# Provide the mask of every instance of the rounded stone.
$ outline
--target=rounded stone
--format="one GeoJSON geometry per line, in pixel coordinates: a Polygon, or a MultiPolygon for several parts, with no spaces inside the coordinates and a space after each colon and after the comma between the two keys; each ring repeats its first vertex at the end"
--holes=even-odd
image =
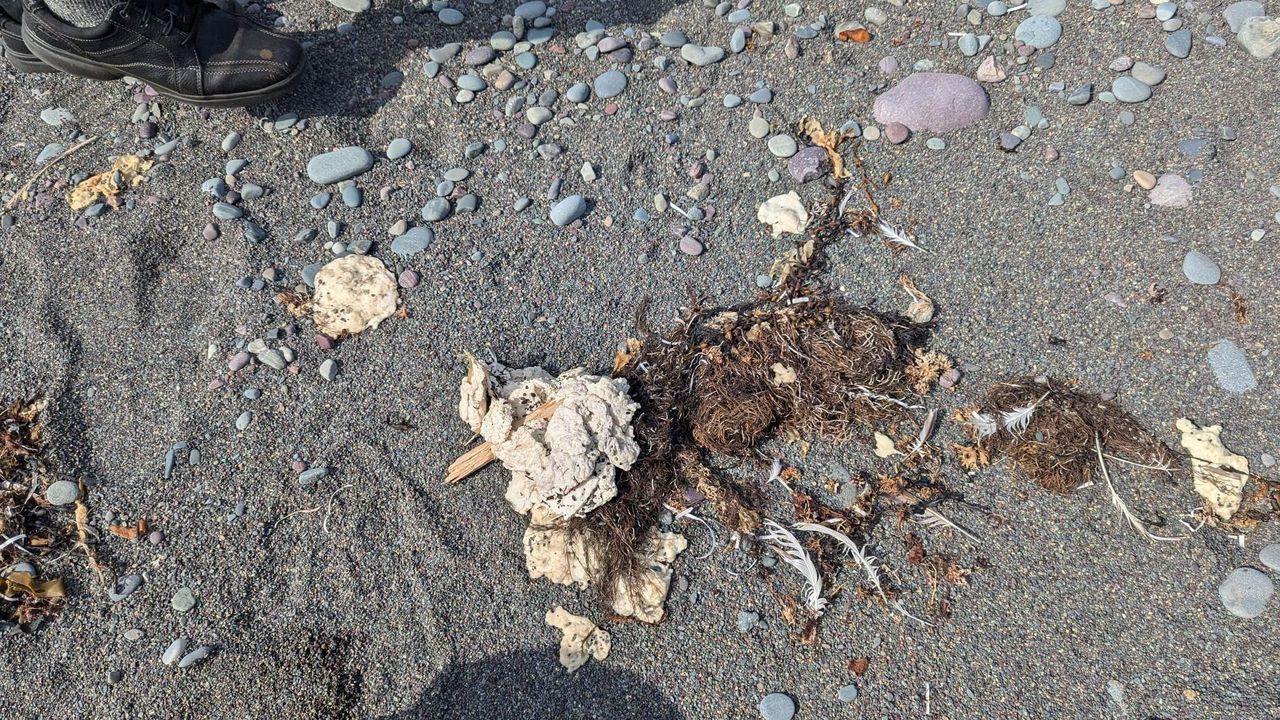
{"type": "Polygon", "coordinates": [[[608,70],[596,78],[593,83],[593,87],[595,92],[598,97],[607,99],[621,94],[626,88],[628,84],[628,80],[625,74],[617,70],[608,70]]]}
{"type": "Polygon", "coordinates": [[[770,138],[767,144],[769,151],[774,155],[781,158],[788,158],[796,154],[797,150],[797,143],[790,135],[784,134],[779,134],[770,138]]]}
{"type": "Polygon", "coordinates": [[[1256,569],[1246,567],[1237,569],[1230,573],[1220,586],[1218,590],[1219,597],[1225,609],[1233,615],[1241,618],[1252,619],[1262,614],[1274,593],[1274,584],[1266,575],[1256,569]]]}
{"type": "Polygon", "coordinates": [[[780,693],[771,693],[763,698],[758,705],[758,710],[763,720],[790,720],[795,716],[796,708],[794,700],[787,695],[780,693]]]}
{"type": "Polygon", "coordinates": [[[398,138],[391,141],[388,146],[387,151],[387,157],[392,160],[398,160],[408,155],[412,149],[412,144],[408,139],[402,138],[398,138]]]}
{"type": "Polygon", "coordinates": [[[79,488],[77,484],[73,482],[65,480],[59,480],[50,485],[45,494],[45,499],[51,504],[57,506],[69,505],[75,502],[79,497],[79,488]]]}
{"type": "Polygon", "coordinates": [[[554,224],[561,227],[569,225],[581,217],[587,211],[587,202],[583,196],[575,194],[562,199],[553,206],[549,213],[549,217],[554,224]]]}
{"type": "Polygon", "coordinates": [[[841,702],[850,703],[857,699],[859,692],[857,685],[850,684],[844,686],[839,689],[837,696],[841,702]]]}
{"type": "Polygon", "coordinates": [[[884,136],[891,144],[900,144],[904,142],[908,139],[910,132],[906,125],[899,122],[889,122],[884,129],[884,136]]]}
{"type": "Polygon", "coordinates": [[[949,132],[971,125],[986,116],[990,108],[989,98],[980,85],[970,78],[957,74],[917,72],[904,79],[893,88],[876,98],[873,108],[875,119],[882,124],[899,122],[914,132],[949,132]]]}
{"type": "Polygon", "coordinates": [[[1263,548],[1259,554],[1259,560],[1270,569],[1274,571],[1280,571],[1280,544],[1273,543],[1263,548]]]}
{"type": "Polygon", "coordinates": [[[1056,44],[1062,35],[1062,24],[1054,17],[1050,15],[1033,15],[1023,20],[1017,27],[1015,31],[1015,37],[1018,41],[1037,49],[1046,49],[1056,44]]]}
{"type": "Polygon", "coordinates": [[[805,183],[825,176],[830,170],[830,160],[827,152],[823,147],[811,146],[800,150],[791,157],[788,163],[788,172],[797,183],[805,183]]]}
{"type": "Polygon", "coordinates": [[[1233,340],[1223,339],[1214,344],[1208,352],[1207,359],[1216,381],[1220,388],[1229,393],[1238,394],[1252,391],[1258,387],[1258,382],[1243,351],[1233,340]]]}
{"type": "Polygon", "coordinates": [[[452,208],[447,198],[437,197],[428,201],[421,210],[421,217],[428,222],[434,222],[442,220],[450,215],[452,208]]]}
{"type": "Polygon", "coordinates": [[[374,163],[373,155],[363,148],[355,147],[346,147],[316,156],[309,160],[306,170],[308,176],[313,182],[323,185],[332,184],[355,177],[371,169],[374,163]]]}
{"type": "Polygon", "coordinates": [[[188,612],[196,606],[196,600],[191,590],[186,587],[177,589],[171,600],[171,605],[176,612],[183,613],[188,612]]]}
{"type": "Polygon", "coordinates": [[[1206,255],[1193,249],[1185,255],[1182,267],[1183,272],[1192,283],[1203,285],[1215,285],[1221,280],[1221,269],[1213,260],[1206,255]]]}
{"type": "Polygon", "coordinates": [[[1147,101],[1152,95],[1152,90],[1150,86],[1134,77],[1130,76],[1121,76],[1114,80],[1112,86],[1112,92],[1119,101],[1130,103],[1137,103],[1147,101]]]}

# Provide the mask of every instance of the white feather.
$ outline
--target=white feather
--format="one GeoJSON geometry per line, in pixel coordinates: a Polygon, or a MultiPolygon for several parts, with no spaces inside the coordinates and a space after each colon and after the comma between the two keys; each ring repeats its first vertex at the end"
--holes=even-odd
{"type": "Polygon", "coordinates": [[[977,429],[979,440],[995,434],[998,430],[998,425],[996,420],[988,414],[982,413],[975,410],[969,415],[970,424],[977,429]]]}
{"type": "Polygon", "coordinates": [[[878,229],[881,235],[887,242],[923,251],[924,249],[915,243],[911,235],[905,231],[898,229],[882,219],[878,221],[878,229]]]}
{"type": "Polygon", "coordinates": [[[1002,423],[1007,431],[1014,433],[1018,433],[1025,429],[1029,424],[1036,409],[1040,403],[1048,396],[1049,392],[1047,391],[1034,402],[1028,405],[1016,408],[1002,413],[1002,423]]]}
{"type": "Polygon", "coordinates": [[[773,544],[781,559],[800,573],[806,581],[806,604],[815,617],[821,617],[829,601],[822,597],[822,581],[815,564],[794,534],[771,520],[765,520],[764,524],[767,531],[760,536],[762,540],[773,544]]]}
{"type": "Polygon", "coordinates": [[[866,551],[866,544],[860,549],[849,536],[825,525],[810,523],[797,523],[792,526],[802,531],[819,533],[836,540],[842,545],[847,555],[855,560],[865,574],[869,583],[887,604],[904,616],[917,621],[924,625],[932,627],[931,623],[913,615],[904,608],[900,602],[889,601],[884,591],[880,578],[878,559],[866,551]]]}

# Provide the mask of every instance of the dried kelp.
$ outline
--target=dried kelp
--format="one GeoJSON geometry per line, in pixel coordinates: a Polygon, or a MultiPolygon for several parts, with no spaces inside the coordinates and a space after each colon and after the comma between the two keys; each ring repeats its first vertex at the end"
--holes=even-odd
{"type": "Polygon", "coordinates": [[[1009,457],[1015,469],[1050,490],[1065,492],[1091,481],[1100,469],[1095,445],[1100,443],[1104,455],[1115,456],[1126,462],[1160,470],[1173,470],[1177,458],[1114,400],[1083,392],[1052,379],[1023,378],[995,383],[979,405],[964,417],[978,446],[993,457],[1000,455],[1009,457]]]}

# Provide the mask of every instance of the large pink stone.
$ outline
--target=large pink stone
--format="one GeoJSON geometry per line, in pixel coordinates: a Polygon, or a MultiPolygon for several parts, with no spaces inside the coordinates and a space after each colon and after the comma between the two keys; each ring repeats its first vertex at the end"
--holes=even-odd
{"type": "Polygon", "coordinates": [[[875,118],[881,124],[899,122],[916,132],[950,132],[970,125],[986,116],[990,107],[988,96],[979,84],[966,76],[954,74],[918,72],[910,75],[893,88],[876,98],[873,109],[875,118]]]}

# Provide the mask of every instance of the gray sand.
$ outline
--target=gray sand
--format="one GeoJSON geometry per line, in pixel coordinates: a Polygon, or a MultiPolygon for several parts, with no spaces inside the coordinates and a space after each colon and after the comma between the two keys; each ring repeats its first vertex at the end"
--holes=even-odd
{"type": "MultiPolygon", "coordinates": [[[[751,108],[723,109],[723,93],[750,94],[761,79],[776,93],[764,116],[783,128],[811,113],[830,127],[853,117],[868,126],[882,55],[896,54],[906,72],[920,58],[970,76],[980,62],[927,40],[971,27],[947,3],[895,9],[873,44],[833,46],[826,31],[788,62],[783,40],[708,68],[673,68],[683,93],[703,86],[708,102],[665,124],[655,114],[677,103],[656,88],[655,51],[643,52],[617,115],[556,105],[575,125],[545,124],[539,136],[566,149],[548,162],[491,111],[510,94],[489,90],[465,107],[421,73],[426,50],[401,50],[412,36],[425,47],[489,37],[513,3],[461,5],[470,19],[454,29],[425,16],[394,26],[380,3],[345,37],[331,31],[348,14],[312,1],[271,2],[317,41],[312,79],[273,109],[200,113],[163,101],[162,131],[198,142],[175,151],[134,194],[139,205],[75,226],[57,191],[46,208],[21,207],[16,227],[0,235],[0,396],[46,393],[52,466],[89,483],[93,513],[147,518],[167,536],[162,547],[107,538],[102,553],[116,571],[145,573],[143,589],[117,605],[75,556],[43,570],[67,576],[73,597],[64,615],[31,636],[0,637],[0,693],[9,717],[447,717],[752,718],[763,695],[784,691],[798,702],[798,718],[921,717],[948,718],[1265,718],[1279,713],[1277,603],[1252,622],[1228,616],[1216,594],[1220,581],[1280,536],[1274,521],[1248,536],[1244,546],[1209,528],[1182,543],[1150,545],[1120,523],[1100,486],[1057,497],[995,466],[968,477],[949,464],[948,482],[974,506],[949,511],[983,538],[977,549],[948,534],[922,530],[926,545],[975,568],[968,586],[953,591],[951,617],[929,631],[846,595],[836,599],[813,647],[797,643],[766,589],[796,587],[786,571],[735,577],[743,556],[708,551],[706,532],[692,524],[665,622],[657,628],[607,622],[591,594],[526,580],[519,543],[525,522],[501,501],[506,474],[493,467],[453,489],[438,480],[468,438],[455,410],[461,350],[491,351],[506,363],[606,369],[644,297],[660,324],[694,292],[737,303],[791,240],[771,238],[754,220],[759,202],[796,186],[746,127],[751,108]],[[371,237],[390,264],[388,226],[416,216],[443,171],[467,166],[481,210],[437,224],[435,248],[410,262],[424,282],[401,296],[408,313],[324,353],[311,342],[310,319],[299,320],[297,376],[257,366],[230,377],[224,359],[240,332],[248,340],[289,321],[268,293],[237,289],[233,281],[277,266],[293,286],[303,265],[323,260],[324,221],[343,222],[342,241],[371,237]],[[365,206],[312,211],[304,168],[311,155],[355,143],[382,158],[364,177],[365,206]],[[240,178],[269,188],[267,197],[242,203],[271,236],[253,245],[229,222],[218,242],[200,238],[213,200],[197,188],[232,158],[250,159],[240,178]],[[677,253],[669,215],[653,213],[655,191],[687,207],[688,166],[712,149],[714,219],[696,226],[708,252],[697,259],[677,253]],[[556,662],[557,633],[541,619],[556,604],[604,623],[615,639],[611,656],[567,678],[556,662]],[[544,193],[554,175],[595,202],[581,230],[551,227],[544,193]],[[161,653],[178,636],[220,646],[214,658],[182,672],[160,664],[161,653]],[[201,463],[162,478],[164,452],[179,440],[200,449],[201,463]],[[259,121],[292,110],[309,120],[297,136],[263,133],[259,121]],[[308,493],[289,466],[296,459],[333,470],[308,493]],[[414,169],[381,156],[390,139],[412,138],[414,169]],[[509,147],[466,161],[464,146],[500,137],[509,147]],[[178,588],[190,587],[199,604],[181,615],[169,603],[178,588]],[[759,611],[763,624],[744,636],[735,625],[740,610],[759,611]],[[397,66],[407,80],[379,97],[378,79],[397,66]],[[316,370],[329,356],[344,372],[330,384],[316,370]],[[234,129],[245,141],[229,156],[217,146],[234,129]],[[863,678],[845,669],[858,656],[871,659],[863,678]],[[587,185],[577,172],[590,159],[600,178],[587,185]],[[850,682],[861,690],[852,705],[835,699],[850,682]],[[303,227],[322,231],[308,244],[289,239],[303,227]],[[243,433],[232,424],[245,409],[257,416],[243,433]],[[509,210],[520,195],[535,199],[523,216],[509,210]],[[655,215],[648,225],[630,220],[641,205],[655,215]],[[909,14],[925,17],[912,37],[909,14]]],[[[1207,46],[1204,25],[1224,27],[1221,2],[1183,3],[1197,45],[1188,61],[1169,57],[1157,21],[1134,18],[1138,0],[1101,14],[1071,2],[1055,67],[1024,89],[993,84],[990,116],[946,137],[946,150],[866,142],[860,151],[872,175],[893,171],[893,184],[878,194],[890,220],[914,228],[927,252],[892,254],[877,243],[851,239],[833,249],[832,281],[851,298],[894,310],[906,306],[896,278],[908,272],[940,308],[933,344],[965,368],[958,390],[930,400],[947,415],[1005,375],[1050,374],[1117,398],[1174,449],[1176,417],[1223,425],[1225,442],[1263,473],[1262,453],[1280,454],[1276,237],[1280,58],[1253,60],[1236,45],[1207,46]],[[1046,89],[1050,81],[1110,87],[1109,61],[1123,53],[1161,65],[1170,75],[1145,104],[1072,107],[1046,89]],[[1130,171],[1205,173],[1189,209],[1156,208],[1108,176],[1112,157],[1130,171]],[[1260,387],[1241,396],[1221,391],[1205,358],[1210,344],[1232,338],[1247,356],[1260,387]],[[1250,307],[1250,323],[1237,325],[1226,290],[1188,283],[1180,267],[1188,249],[1206,252],[1250,307]],[[997,151],[994,138],[1020,123],[1025,105],[1038,104],[1050,122],[1012,155],[997,151]],[[1183,157],[1176,143],[1196,135],[1217,138],[1222,124],[1239,132],[1213,159],[1183,157]],[[1045,206],[1059,175],[1073,188],[1063,207],[1045,206]],[[1168,291],[1162,305],[1145,302],[1152,281],[1168,291]]],[[[5,192],[26,181],[39,149],[66,136],[37,117],[43,107],[68,107],[85,134],[104,136],[50,175],[100,171],[112,155],[155,145],[134,136],[128,86],[16,75],[0,70],[5,192]]],[[[558,16],[563,44],[591,17],[615,29],[683,29],[697,42],[727,44],[731,26],[699,4],[583,2],[558,16]]],[[[816,491],[826,478],[888,470],[863,444],[819,445],[807,456],[779,447],[816,491]]],[[[1131,507],[1169,522],[1199,502],[1187,483],[1121,472],[1131,507]]],[[[602,73],[610,63],[542,49],[536,51],[559,90],[602,73]]],[[[883,528],[877,550],[890,566],[903,564],[902,532],[883,528]]],[[[756,3],[765,18],[792,24],[816,20],[820,3],[790,21],[776,5],[756,3]]],[[[906,572],[905,604],[922,609],[931,589],[906,572]]],[[[862,5],[825,4],[832,20],[861,17],[862,5]]],[[[981,32],[1011,35],[1018,18],[987,19],[981,32]]],[[[829,196],[818,181],[799,188],[807,202],[829,196]]],[[[937,442],[960,439],[960,428],[945,422],[937,442]]],[[[767,464],[738,470],[764,480],[767,464]]]]}

